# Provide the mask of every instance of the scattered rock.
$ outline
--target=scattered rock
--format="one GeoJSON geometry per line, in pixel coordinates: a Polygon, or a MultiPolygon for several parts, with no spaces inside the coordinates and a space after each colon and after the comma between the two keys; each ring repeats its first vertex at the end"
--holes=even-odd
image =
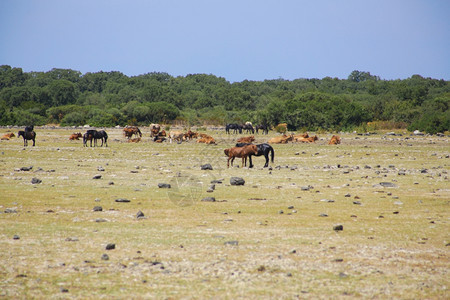
{"type": "Polygon", "coordinates": [[[229,245],[236,246],[238,245],[238,241],[234,240],[230,240],[232,241],[227,241],[223,244],[225,245],[229,245]]]}
{"type": "Polygon", "coordinates": [[[4,212],[5,213],[17,213],[17,210],[12,208],[6,208],[4,212]]]}
{"type": "Polygon", "coordinates": [[[243,178],[239,177],[231,177],[230,180],[230,184],[233,185],[243,185],[245,184],[245,180],[243,178]]]}
{"type": "Polygon", "coordinates": [[[20,238],[20,236],[18,235],[14,235],[13,238],[15,240],[19,240],[20,238]]]}
{"type": "Polygon", "coordinates": [[[102,167],[100,166],[96,169],[101,172],[105,171],[106,170],[102,167]]]}
{"type": "Polygon", "coordinates": [[[96,175],[94,175],[92,179],[101,179],[102,177],[102,175],[98,174],[96,175]]]}
{"type": "Polygon", "coordinates": [[[38,184],[42,183],[42,180],[41,180],[37,178],[32,178],[31,183],[34,184],[38,184]]]}
{"type": "Polygon", "coordinates": [[[333,230],[338,231],[343,231],[343,225],[335,225],[334,227],[333,225],[333,230]]]}
{"type": "Polygon", "coordinates": [[[128,199],[123,198],[119,198],[115,200],[115,202],[124,203],[132,202],[128,199]]]}
{"type": "Polygon", "coordinates": [[[74,242],[79,241],[79,239],[75,237],[69,237],[65,239],[65,241],[74,242]]]}
{"type": "Polygon", "coordinates": [[[219,179],[217,180],[213,180],[209,183],[214,184],[221,184],[223,181],[223,179],[219,179]]]}
{"type": "Polygon", "coordinates": [[[109,256],[107,254],[103,254],[101,258],[103,260],[109,260],[109,256]]]}
{"type": "Polygon", "coordinates": [[[136,216],[137,219],[142,218],[144,218],[145,217],[143,212],[139,211],[138,212],[136,216]]]}
{"type": "Polygon", "coordinates": [[[158,187],[161,188],[171,188],[171,185],[166,183],[158,183],[158,187]]]}
{"type": "Polygon", "coordinates": [[[22,167],[21,166],[20,171],[31,171],[33,168],[33,166],[28,166],[30,167],[22,167]]]}
{"type": "Polygon", "coordinates": [[[206,197],[201,200],[203,202],[214,202],[216,201],[215,197],[206,197]]]}
{"type": "Polygon", "coordinates": [[[328,214],[324,213],[322,213],[318,216],[321,217],[328,217],[328,214]]]}
{"type": "Polygon", "coordinates": [[[108,222],[108,220],[102,218],[98,218],[94,221],[99,223],[104,222],[108,222]]]}
{"type": "Polygon", "coordinates": [[[213,168],[211,164],[203,164],[205,165],[201,165],[201,170],[213,170],[213,168]]]}
{"type": "Polygon", "coordinates": [[[107,184],[109,185],[114,185],[114,181],[113,183],[112,181],[107,184]]]}
{"type": "Polygon", "coordinates": [[[353,201],[353,204],[357,205],[361,205],[361,202],[359,201],[353,201]]]}
{"type": "Polygon", "coordinates": [[[106,245],[106,250],[111,250],[115,249],[115,244],[114,243],[110,243],[106,245]]]}
{"type": "Polygon", "coordinates": [[[67,293],[70,291],[66,288],[62,288],[62,286],[60,289],[61,293],[67,293]]]}
{"type": "Polygon", "coordinates": [[[103,210],[101,206],[95,206],[93,209],[93,211],[102,211],[103,210]]]}
{"type": "Polygon", "coordinates": [[[397,187],[394,183],[388,182],[380,182],[380,183],[373,186],[374,187],[382,186],[383,187],[397,187]]]}
{"type": "Polygon", "coordinates": [[[313,187],[309,185],[307,186],[302,186],[301,189],[303,191],[308,191],[313,188],[313,187]]]}

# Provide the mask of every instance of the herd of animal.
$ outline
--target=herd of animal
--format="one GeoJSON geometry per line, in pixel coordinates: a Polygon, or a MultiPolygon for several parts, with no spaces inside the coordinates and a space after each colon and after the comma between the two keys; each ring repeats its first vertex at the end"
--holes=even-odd
{"type": "MultiPolygon", "coordinates": [[[[238,138],[235,147],[229,148],[223,151],[228,158],[227,167],[232,166],[235,158],[242,158],[242,167],[247,166],[247,158],[249,161],[249,167],[253,168],[252,156],[260,156],[264,155],[266,160],[264,167],[268,167],[269,159],[273,162],[275,153],[273,147],[269,144],[285,144],[289,142],[314,143],[318,140],[317,135],[313,136],[309,136],[307,132],[302,134],[285,134],[271,138],[265,143],[255,145],[252,143],[256,140],[254,135],[238,138]]],[[[150,135],[154,142],[161,143],[165,141],[181,143],[190,140],[197,139],[197,143],[216,144],[215,139],[211,136],[204,133],[200,133],[189,130],[187,132],[177,131],[171,131],[167,133],[163,130],[159,124],[151,124],[150,127],[151,134],[150,135]]],[[[98,145],[98,140],[102,141],[100,147],[107,146],[108,135],[105,130],[99,130],[89,129],[83,135],[79,132],[70,135],[69,140],[78,140],[82,138],[84,147],[88,147],[88,140],[90,147],[98,145]]],[[[142,131],[136,126],[126,126],[123,130],[123,134],[127,139],[128,142],[140,142],[142,137],[142,131]]],[[[253,125],[249,122],[243,125],[233,124],[226,124],[226,133],[229,135],[232,129],[234,133],[242,133],[243,129],[249,132],[255,132],[253,125]]],[[[24,142],[24,146],[28,146],[28,140],[32,140],[35,147],[35,142],[36,134],[34,130],[34,126],[27,126],[25,129],[18,132],[18,137],[23,137],[24,142]]],[[[339,136],[333,135],[328,144],[333,145],[341,144],[341,140],[339,136]]],[[[16,136],[11,131],[2,136],[0,140],[9,140],[16,136]]],[[[263,130],[263,134],[268,132],[268,128],[262,125],[258,125],[256,131],[263,130]]]]}

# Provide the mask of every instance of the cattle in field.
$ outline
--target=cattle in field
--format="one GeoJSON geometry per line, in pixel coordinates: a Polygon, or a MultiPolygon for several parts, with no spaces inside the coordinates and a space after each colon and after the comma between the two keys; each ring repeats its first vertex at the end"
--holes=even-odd
{"type": "Polygon", "coordinates": [[[333,135],[331,139],[328,144],[331,145],[336,145],[341,143],[341,140],[339,136],[337,135],[333,135]]]}
{"type": "Polygon", "coordinates": [[[224,150],[225,155],[228,157],[227,166],[229,169],[230,161],[231,159],[231,165],[233,165],[233,162],[236,157],[238,158],[242,158],[242,166],[243,168],[245,164],[246,166],[247,158],[248,156],[253,155],[257,155],[258,153],[257,146],[255,145],[246,145],[242,147],[235,147],[227,149],[224,150]]]}
{"type": "Polygon", "coordinates": [[[9,140],[13,137],[15,137],[14,133],[11,132],[9,133],[4,134],[1,138],[1,140],[9,140]]]}
{"type": "Polygon", "coordinates": [[[297,142],[302,139],[310,137],[309,136],[307,132],[302,134],[297,134],[293,136],[293,140],[296,142],[297,142]]]}
{"type": "Polygon", "coordinates": [[[169,134],[169,140],[171,144],[173,140],[177,142],[177,143],[181,143],[183,140],[183,136],[184,136],[183,132],[179,131],[171,131],[169,134]]]}
{"type": "Polygon", "coordinates": [[[216,143],[214,138],[206,134],[201,134],[200,140],[199,138],[197,141],[197,143],[214,144],[216,143]]]}
{"type": "Polygon", "coordinates": [[[123,130],[124,136],[128,138],[129,140],[134,134],[137,137],[142,137],[142,134],[140,130],[137,126],[126,126],[123,130]]]}
{"type": "Polygon", "coordinates": [[[130,143],[137,143],[141,141],[141,137],[136,137],[138,138],[134,138],[128,139],[129,144],[130,143]]]}
{"type": "Polygon", "coordinates": [[[194,132],[190,130],[187,130],[189,131],[184,134],[184,139],[187,140],[192,140],[194,138],[198,138],[198,135],[200,135],[196,132],[194,132]]]}
{"type": "Polygon", "coordinates": [[[255,141],[255,137],[253,136],[249,136],[247,137],[242,137],[237,140],[238,143],[253,143],[251,142],[255,141]]]}
{"type": "Polygon", "coordinates": [[[317,141],[318,139],[317,135],[314,136],[306,138],[298,138],[297,140],[298,142],[309,143],[315,143],[316,139],[317,141]]]}
{"type": "Polygon", "coordinates": [[[279,131],[277,132],[283,133],[287,131],[287,123],[282,123],[278,124],[275,128],[279,131]]]}
{"type": "Polygon", "coordinates": [[[284,134],[285,135],[275,137],[270,139],[269,139],[268,143],[271,144],[284,144],[288,143],[288,142],[293,140],[293,136],[292,134],[288,136],[284,134]]]}
{"type": "Polygon", "coordinates": [[[161,126],[158,124],[150,124],[151,137],[153,137],[157,136],[161,129],[161,126]]]}
{"type": "Polygon", "coordinates": [[[80,133],[74,133],[70,135],[69,140],[79,140],[82,136],[82,134],[80,133]]]}

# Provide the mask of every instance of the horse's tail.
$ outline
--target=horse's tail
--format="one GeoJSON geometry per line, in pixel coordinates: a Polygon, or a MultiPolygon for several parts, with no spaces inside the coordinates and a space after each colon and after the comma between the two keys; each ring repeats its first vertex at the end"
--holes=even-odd
{"type": "Polygon", "coordinates": [[[270,147],[271,157],[271,161],[273,164],[274,160],[274,150],[272,146],[268,146],[270,147]]]}
{"type": "Polygon", "coordinates": [[[139,128],[137,128],[137,130],[139,134],[140,137],[142,137],[142,134],[139,128]]]}

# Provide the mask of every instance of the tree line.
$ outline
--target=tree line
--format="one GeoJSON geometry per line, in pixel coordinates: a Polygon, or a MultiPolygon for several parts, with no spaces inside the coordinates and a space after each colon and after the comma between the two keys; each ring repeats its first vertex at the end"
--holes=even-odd
{"type": "Polygon", "coordinates": [[[78,126],[86,124],[99,127],[109,127],[119,125],[147,125],[151,123],[178,124],[186,126],[203,125],[224,125],[228,123],[243,123],[247,121],[274,126],[280,123],[288,123],[288,130],[323,130],[330,131],[353,130],[367,130],[379,123],[432,133],[450,131],[450,114],[448,110],[450,99],[450,81],[427,78],[417,75],[401,80],[384,80],[367,72],[354,70],[346,79],[331,78],[286,80],[281,78],[261,81],[244,81],[231,83],[224,78],[209,74],[193,74],[175,77],[163,72],[155,72],[129,77],[118,71],[89,73],[83,74],[76,70],[55,68],[47,72],[25,72],[20,68],[2,65],[0,69],[0,125],[40,125],[54,123],[63,126],[78,126]]]}

